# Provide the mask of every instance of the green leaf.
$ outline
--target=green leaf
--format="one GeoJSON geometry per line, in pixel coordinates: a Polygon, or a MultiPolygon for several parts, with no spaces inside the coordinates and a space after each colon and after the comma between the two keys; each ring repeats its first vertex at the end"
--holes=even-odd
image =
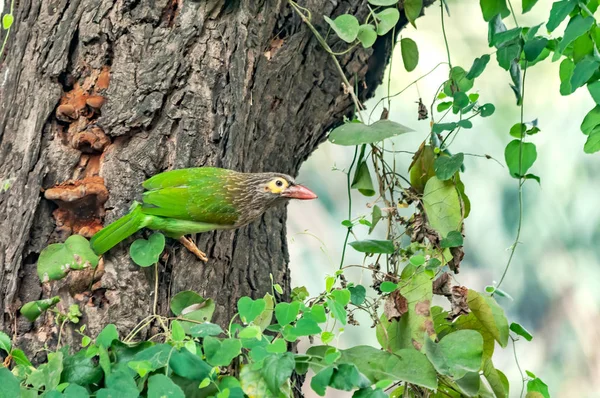
{"type": "Polygon", "coordinates": [[[478,372],[481,366],[483,350],[483,338],[478,332],[471,330],[460,330],[449,334],[443,338],[437,344],[427,337],[425,340],[425,354],[439,373],[449,376],[456,380],[462,378],[469,372],[478,372]]]}
{"type": "MultiPolygon", "coordinates": [[[[408,38],[402,38],[400,42],[402,58],[404,66],[406,71],[410,72],[414,70],[418,64],[419,58],[419,54],[417,45],[412,39],[408,38]]],[[[405,2],[405,8],[406,6],[406,0],[405,2]]]]}
{"type": "Polygon", "coordinates": [[[584,146],[584,152],[588,154],[591,154],[600,151],[600,129],[594,129],[589,135],[584,146]]]}
{"type": "Polygon", "coordinates": [[[356,17],[352,15],[347,14],[343,14],[332,20],[326,16],[323,16],[325,20],[342,40],[348,43],[352,43],[357,37],[359,30],[360,25],[356,17]]]}
{"type": "Polygon", "coordinates": [[[398,287],[398,285],[399,284],[388,281],[385,281],[380,284],[379,288],[381,292],[387,293],[395,291],[398,287]]]}
{"type": "Polygon", "coordinates": [[[264,299],[260,299],[254,300],[249,297],[245,296],[238,299],[238,310],[240,317],[244,323],[249,323],[253,321],[264,311],[266,307],[266,303],[264,299]]]}
{"type": "Polygon", "coordinates": [[[489,103],[483,105],[479,108],[480,110],[480,115],[483,117],[488,117],[492,115],[495,111],[495,107],[493,104],[489,103]]]}
{"type": "Polygon", "coordinates": [[[209,336],[204,339],[204,352],[208,363],[214,366],[229,366],[234,358],[241,354],[241,350],[242,346],[240,340],[236,339],[226,339],[220,340],[213,337],[209,336]]]}
{"type": "Polygon", "coordinates": [[[20,313],[24,316],[31,322],[35,321],[42,313],[57,304],[60,300],[60,296],[55,296],[49,299],[38,300],[26,303],[20,310],[20,313]]]}
{"type": "Polygon", "coordinates": [[[453,103],[452,101],[448,101],[440,103],[439,103],[436,108],[437,112],[442,112],[452,107],[453,103]]]}
{"type": "Polygon", "coordinates": [[[369,234],[372,232],[382,217],[382,213],[380,207],[376,205],[373,206],[371,225],[369,228],[369,234]]]}
{"type": "Polygon", "coordinates": [[[493,37],[491,44],[499,48],[503,44],[512,41],[520,37],[523,30],[522,28],[513,28],[513,29],[497,32],[493,37]]]}
{"type": "Polygon", "coordinates": [[[509,134],[513,137],[518,138],[522,138],[525,134],[527,127],[525,124],[519,123],[515,123],[511,128],[509,132],[509,134]]]}
{"type": "Polygon", "coordinates": [[[359,305],[363,304],[366,298],[366,291],[365,287],[361,285],[356,285],[358,286],[349,287],[348,290],[349,290],[351,295],[351,300],[350,298],[351,303],[358,306],[359,305]]]}
{"type": "Polygon", "coordinates": [[[135,263],[141,267],[148,267],[158,262],[159,258],[163,251],[165,246],[165,236],[159,232],[155,232],[147,239],[136,239],[131,245],[129,250],[130,256],[135,263]]]}
{"type": "Polygon", "coordinates": [[[395,136],[413,131],[413,130],[398,123],[387,120],[381,120],[367,126],[359,122],[352,122],[346,123],[334,129],[329,136],[329,141],[337,145],[352,146],[379,142],[395,136]]]}
{"type": "Polygon", "coordinates": [[[296,326],[293,329],[293,334],[298,337],[303,336],[307,336],[319,334],[322,332],[321,328],[318,326],[317,322],[312,319],[305,318],[301,318],[296,322],[296,326]]]}
{"type": "Polygon", "coordinates": [[[105,383],[108,388],[104,388],[97,391],[96,398],[107,398],[111,397],[118,398],[134,398],[140,396],[132,374],[124,369],[122,370],[118,370],[107,377],[105,383]]]}
{"type": "Polygon", "coordinates": [[[320,396],[325,396],[326,389],[329,385],[334,372],[334,367],[330,366],[325,368],[324,368],[315,375],[311,380],[310,384],[312,389],[320,396]]]}
{"type": "Polygon", "coordinates": [[[283,354],[273,354],[264,359],[264,364],[261,370],[261,375],[266,382],[269,389],[273,394],[279,394],[281,390],[281,386],[290,378],[295,367],[294,354],[287,352],[283,354]]]}
{"type": "Polygon", "coordinates": [[[0,398],[13,398],[21,396],[20,393],[20,385],[19,381],[10,371],[10,370],[4,367],[0,367],[0,384],[2,387],[0,390],[0,398]]]}
{"type": "Polygon", "coordinates": [[[444,181],[451,179],[459,170],[463,163],[464,159],[464,153],[458,153],[452,156],[441,156],[436,159],[434,165],[436,176],[439,180],[444,181]]]}
{"type": "Polygon", "coordinates": [[[490,59],[490,55],[487,54],[475,59],[469,71],[466,76],[466,78],[472,80],[478,77],[482,74],[486,67],[490,59]]]}
{"type": "Polygon", "coordinates": [[[32,365],[26,355],[22,350],[18,349],[13,349],[11,352],[12,357],[13,355],[13,360],[15,364],[27,367],[31,367],[32,365]]]}
{"type": "Polygon", "coordinates": [[[506,347],[509,335],[509,329],[507,320],[503,310],[492,297],[480,294],[470,289],[469,288],[467,299],[469,308],[470,308],[474,315],[502,347],[506,347]]]}
{"type": "Polygon", "coordinates": [[[36,389],[41,389],[43,386],[46,391],[54,389],[59,385],[63,368],[63,353],[59,351],[52,353],[53,352],[48,353],[48,361],[40,366],[27,377],[27,384],[31,385],[36,389]]]}
{"type": "Polygon", "coordinates": [[[420,349],[423,345],[425,337],[428,335],[435,339],[435,332],[433,329],[433,323],[430,308],[433,297],[432,286],[432,277],[428,273],[423,271],[413,274],[416,267],[414,265],[410,267],[406,267],[402,274],[402,279],[410,282],[401,287],[400,292],[407,302],[408,313],[400,319],[406,318],[410,332],[410,342],[413,347],[420,349]]]}
{"type": "Polygon", "coordinates": [[[431,177],[426,185],[423,196],[423,204],[431,227],[436,230],[441,237],[447,236],[449,232],[454,231],[461,230],[462,220],[462,209],[458,193],[454,184],[450,181],[442,181],[435,177],[431,177]]]}
{"type": "Polygon", "coordinates": [[[419,193],[422,193],[426,183],[433,176],[435,176],[434,165],[435,156],[433,149],[429,144],[421,147],[415,154],[412,162],[409,168],[410,177],[410,181],[412,188],[419,193]]]}
{"type": "Polygon", "coordinates": [[[370,346],[356,346],[346,350],[341,350],[342,354],[340,361],[355,364],[359,371],[373,383],[376,383],[382,380],[400,380],[431,389],[437,389],[437,377],[434,369],[432,365],[423,354],[413,349],[402,349],[397,351],[393,354],[386,351],[382,351],[370,346]]]}
{"type": "Polygon", "coordinates": [[[196,324],[190,327],[189,333],[192,337],[203,338],[207,336],[217,336],[223,332],[222,328],[219,325],[207,322],[200,324],[196,324]]]}
{"type": "Polygon", "coordinates": [[[360,388],[365,388],[370,386],[370,381],[363,375],[359,371],[355,364],[339,364],[334,372],[330,380],[330,386],[335,389],[345,391],[351,391],[357,387],[360,388]]]}
{"type": "Polygon", "coordinates": [[[186,349],[174,350],[170,351],[170,359],[168,360],[169,366],[175,374],[190,380],[194,380],[199,382],[210,376],[213,368],[198,356],[186,349]]]}
{"type": "Polygon", "coordinates": [[[574,92],[571,85],[571,80],[575,68],[575,64],[569,58],[565,58],[561,63],[559,69],[559,74],[561,82],[560,89],[560,95],[568,95],[574,92]]]}
{"type": "MultiPolygon", "coordinates": [[[[275,302],[273,296],[268,293],[262,298],[265,302],[265,308],[258,317],[254,319],[253,323],[260,328],[261,332],[267,328],[271,324],[273,316],[275,302]]],[[[276,290],[275,285],[274,288],[276,290]]]]}
{"type": "Polygon", "coordinates": [[[357,166],[351,186],[352,189],[357,189],[362,194],[369,197],[375,195],[375,192],[372,181],[368,166],[366,161],[362,161],[357,166]]]}
{"type": "Polygon", "coordinates": [[[534,163],[537,158],[537,153],[535,144],[531,143],[523,142],[519,140],[512,140],[507,146],[505,150],[505,160],[511,176],[518,178],[524,175],[534,163]],[[519,160],[519,155],[521,155],[521,160],[519,160]]]}
{"type": "Polygon", "coordinates": [[[441,240],[440,245],[441,248],[446,248],[459,247],[463,245],[463,237],[461,233],[457,231],[450,231],[447,236],[447,237],[441,240]]]}
{"type": "Polygon", "coordinates": [[[38,259],[37,269],[40,280],[44,283],[49,281],[62,279],[71,270],[80,270],[90,267],[95,268],[98,264],[99,258],[91,248],[88,240],[80,235],[72,235],[63,243],[52,244],[42,250],[38,259]]]}
{"type": "Polygon", "coordinates": [[[10,353],[12,348],[11,340],[9,336],[5,333],[1,331],[0,332],[0,349],[6,352],[6,353],[10,353]]]}
{"type": "Polygon", "coordinates": [[[256,339],[261,340],[262,338],[262,333],[261,328],[256,325],[250,325],[239,331],[238,336],[239,338],[244,339],[256,339]]]}
{"type": "Polygon", "coordinates": [[[113,324],[109,324],[103,328],[103,329],[98,335],[96,339],[96,343],[100,346],[107,348],[109,348],[114,340],[118,340],[119,338],[118,332],[116,326],[113,324]]]}
{"type": "Polygon", "coordinates": [[[87,390],[83,387],[79,385],[75,384],[70,384],[65,390],[63,393],[62,397],[65,398],[89,398],[89,394],[87,390]]]}
{"type": "Polygon", "coordinates": [[[14,21],[14,16],[11,14],[7,14],[3,16],[2,21],[2,26],[4,30],[8,30],[12,25],[14,21]]]}
{"type": "Polygon", "coordinates": [[[577,4],[577,1],[573,0],[565,0],[561,1],[553,2],[551,10],[550,16],[546,25],[547,31],[551,32],[557,28],[561,23],[573,10],[577,4]]]}
{"type": "Polygon", "coordinates": [[[521,325],[517,323],[513,322],[512,322],[509,327],[511,331],[512,331],[518,335],[524,337],[527,341],[531,341],[533,339],[533,335],[528,331],[521,325]]]}
{"type": "Polygon", "coordinates": [[[77,384],[83,386],[97,383],[102,379],[103,373],[101,368],[96,364],[94,360],[86,355],[85,351],[80,351],[73,355],[65,355],[63,362],[63,369],[60,381],[63,383],[77,384]]]}
{"type": "Polygon", "coordinates": [[[310,295],[306,287],[304,286],[300,286],[302,287],[296,287],[292,289],[291,296],[292,301],[302,301],[306,300],[309,296],[310,295]]]}
{"type": "Polygon", "coordinates": [[[506,0],[480,0],[480,5],[482,12],[484,20],[488,22],[494,17],[499,14],[503,18],[509,15],[510,13],[509,9],[508,9],[506,4],[506,0]]]}
{"type": "Polygon", "coordinates": [[[435,133],[440,133],[444,131],[451,131],[457,128],[458,124],[455,122],[452,122],[448,123],[437,123],[433,124],[432,128],[432,132],[435,133]]]}
{"type": "Polygon", "coordinates": [[[531,62],[536,60],[542,52],[548,43],[548,39],[544,38],[535,38],[535,39],[525,42],[523,49],[525,56],[526,60],[531,62]]]}
{"type": "Polygon", "coordinates": [[[393,241],[388,240],[363,240],[359,241],[350,242],[349,245],[353,247],[356,251],[364,253],[389,254],[393,254],[395,251],[393,241]]]}
{"type": "Polygon", "coordinates": [[[171,300],[170,307],[172,312],[177,316],[183,319],[188,319],[194,322],[189,322],[180,320],[182,326],[187,333],[189,333],[191,328],[199,322],[205,322],[210,321],[215,310],[215,305],[212,299],[205,299],[195,292],[187,290],[177,293],[171,300]]]}
{"type": "Polygon", "coordinates": [[[518,44],[511,44],[502,47],[497,50],[496,55],[499,66],[508,71],[510,69],[511,63],[519,58],[521,51],[521,46],[518,44]]]}
{"type": "Polygon", "coordinates": [[[377,24],[377,33],[380,37],[386,34],[395,27],[399,20],[400,16],[399,12],[397,8],[387,8],[382,11],[375,14],[376,18],[380,21],[377,24]]]}
{"type": "Polygon", "coordinates": [[[186,398],[183,390],[168,377],[162,374],[155,374],[148,379],[148,398],[186,398]]]}
{"type": "Polygon", "coordinates": [[[404,3],[404,9],[406,16],[408,20],[412,25],[416,27],[415,20],[420,16],[423,6],[423,0],[404,0],[403,5],[404,3]]]}
{"type": "Polygon", "coordinates": [[[570,44],[579,37],[589,31],[595,21],[593,17],[591,16],[584,18],[580,15],[575,15],[570,21],[566,28],[562,39],[559,43],[556,51],[559,53],[563,53],[566,48],[570,44]]]}
{"type": "Polygon", "coordinates": [[[598,105],[588,112],[584,118],[580,128],[582,132],[586,135],[588,135],[594,130],[596,126],[600,125],[600,105],[598,105]]]}
{"type": "Polygon", "coordinates": [[[546,398],[550,398],[550,393],[549,395],[548,387],[541,379],[537,378],[536,378],[532,380],[530,380],[527,384],[527,395],[528,397],[530,393],[537,393],[541,394],[542,397],[546,398]]]}
{"type": "MultiPolygon", "coordinates": [[[[450,74],[450,87],[453,83],[454,88],[448,87],[450,89],[445,93],[449,96],[453,96],[454,92],[458,91],[467,92],[472,88],[474,83],[472,79],[467,78],[467,73],[461,66],[456,66],[451,69],[450,74]]],[[[447,91],[447,88],[445,85],[444,91],[447,91]]]]}
{"type": "Polygon", "coordinates": [[[148,371],[153,371],[165,367],[169,362],[169,358],[176,350],[168,344],[159,344],[146,348],[140,351],[133,356],[132,361],[136,362],[140,362],[149,361],[149,366],[147,362],[145,365],[148,371]]]}
{"type": "Polygon", "coordinates": [[[286,341],[280,338],[277,338],[279,339],[274,340],[270,345],[266,347],[267,352],[272,353],[285,353],[287,350],[287,345],[286,341]]]}
{"type": "Polygon", "coordinates": [[[484,359],[483,372],[484,375],[491,387],[496,397],[501,398],[508,398],[509,394],[509,384],[507,379],[505,375],[499,370],[495,369],[491,359],[484,359]]]}
{"type": "MultiPolygon", "coordinates": [[[[310,312],[310,318],[317,322],[318,323],[323,323],[327,321],[327,318],[325,312],[324,305],[322,304],[316,304],[311,307],[310,312]]],[[[308,315],[305,310],[304,317],[308,315]]]]}
{"type": "Polygon", "coordinates": [[[392,5],[397,4],[399,0],[368,0],[368,4],[369,3],[376,6],[388,6],[392,5]]]}
{"type": "Polygon", "coordinates": [[[522,13],[524,14],[530,11],[537,2],[539,0],[522,0],[522,13]]]}
{"type": "Polygon", "coordinates": [[[375,42],[377,38],[377,34],[375,26],[368,24],[362,24],[359,28],[357,35],[358,40],[359,40],[364,48],[368,48],[372,47],[375,42]]]}
{"type": "Polygon", "coordinates": [[[467,95],[463,92],[460,91],[453,94],[453,112],[456,114],[463,108],[469,105],[469,100],[467,95]]]}
{"type": "Polygon", "coordinates": [[[296,301],[297,302],[287,303],[283,302],[279,303],[275,306],[275,316],[279,324],[283,326],[292,322],[295,321],[299,313],[300,303],[296,301]]]}
{"type": "Polygon", "coordinates": [[[590,94],[594,100],[596,104],[600,104],[600,81],[598,80],[588,83],[587,87],[590,94]]]}
{"type": "Polygon", "coordinates": [[[587,82],[598,69],[600,62],[593,57],[591,55],[584,57],[581,61],[576,64],[570,81],[571,85],[571,90],[573,91],[587,83],[587,82]]]}

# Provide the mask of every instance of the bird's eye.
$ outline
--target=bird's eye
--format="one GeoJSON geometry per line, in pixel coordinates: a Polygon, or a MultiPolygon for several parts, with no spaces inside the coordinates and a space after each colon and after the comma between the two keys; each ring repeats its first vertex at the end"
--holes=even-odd
{"type": "Polygon", "coordinates": [[[275,184],[276,184],[277,187],[281,187],[283,186],[283,182],[280,180],[276,180],[275,184]]]}

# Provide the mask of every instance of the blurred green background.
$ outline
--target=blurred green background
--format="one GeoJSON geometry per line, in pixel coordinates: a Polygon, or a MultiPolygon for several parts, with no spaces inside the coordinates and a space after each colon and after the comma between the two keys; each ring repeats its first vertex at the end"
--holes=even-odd
{"type": "MultiPolygon", "coordinates": [[[[538,151],[537,161],[530,172],[541,176],[541,186],[530,180],[524,186],[524,220],[520,243],[508,275],[502,286],[515,300],[499,299],[510,320],[519,322],[534,334],[533,342],[517,341],[516,350],[521,367],[533,372],[548,384],[552,397],[600,397],[600,290],[597,286],[600,281],[600,176],[600,156],[583,154],[584,135],[579,130],[580,122],[594,104],[586,89],[582,88],[566,98],[559,94],[558,63],[549,59],[528,69],[525,91],[525,121],[537,119],[542,132],[532,137],[538,151]]],[[[511,178],[504,164],[504,146],[513,139],[507,134],[511,126],[519,121],[519,109],[509,85],[510,75],[498,66],[494,54],[486,70],[475,82],[474,90],[480,93],[480,103],[492,102],[497,111],[492,117],[473,119],[474,128],[460,132],[451,147],[452,151],[482,155],[489,154],[500,162],[479,157],[465,156],[466,172],[461,176],[473,206],[465,227],[465,258],[455,282],[480,291],[500,278],[516,234],[518,217],[517,180],[511,178]]],[[[317,201],[290,204],[288,226],[293,286],[306,286],[313,296],[323,290],[325,275],[331,275],[337,270],[346,229],[339,223],[347,217],[346,178],[339,169],[348,168],[354,149],[323,143],[303,166],[298,180],[314,189],[320,197],[317,201]]],[[[417,22],[417,29],[408,26],[400,35],[412,38],[418,44],[420,59],[418,68],[409,74],[403,68],[399,48],[394,53],[391,69],[390,93],[396,93],[443,61],[447,61],[440,21],[440,4],[436,1],[417,22]]],[[[487,29],[477,1],[449,1],[451,16],[445,20],[453,65],[469,69],[475,58],[492,51],[487,44],[487,29]]],[[[428,108],[440,84],[447,79],[448,67],[443,65],[416,85],[391,100],[390,119],[408,126],[416,131],[394,140],[395,149],[414,152],[429,133],[429,120],[417,121],[417,100],[421,97],[428,108]]],[[[348,326],[340,336],[339,347],[361,344],[377,345],[371,319],[359,316],[360,326],[348,326]]],[[[506,373],[511,383],[510,397],[519,397],[521,381],[510,341],[507,349],[496,349],[494,364],[506,373]]],[[[520,15],[521,3],[514,4],[520,26],[533,26],[547,21],[552,2],[540,0],[530,13],[520,15]]],[[[369,213],[368,199],[353,191],[353,217],[369,213]]],[[[411,154],[396,154],[397,170],[406,172],[411,160],[411,154]]],[[[369,285],[370,271],[359,272],[353,269],[349,279],[369,285]]],[[[363,257],[349,248],[345,264],[362,264],[363,257]]],[[[386,92],[388,87],[379,87],[376,98],[367,101],[368,112],[386,92]]],[[[344,397],[352,394],[330,390],[327,397],[344,397]]],[[[367,237],[367,227],[355,228],[359,238],[367,237]]],[[[509,29],[515,26],[512,18],[504,20],[509,29]]],[[[374,120],[378,119],[382,109],[374,109],[374,120]]],[[[561,36],[565,24],[554,32],[561,36]]]]}

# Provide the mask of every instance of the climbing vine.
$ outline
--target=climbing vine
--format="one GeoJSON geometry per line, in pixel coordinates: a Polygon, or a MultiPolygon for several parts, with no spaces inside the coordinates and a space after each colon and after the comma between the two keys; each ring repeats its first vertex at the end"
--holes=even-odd
{"type": "MultiPolygon", "coordinates": [[[[510,385],[504,373],[493,364],[494,350],[507,348],[509,343],[534,338],[522,325],[509,321],[495,297],[510,295],[501,286],[513,261],[522,227],[523,184],[542,179],[530,171],[538,157],[534,137],[541,132],[537,119],[525,120],[527,76],[533,66],[550,58],[560,62],[560,95],[568,95],[585,85],[597,105],[585,116],[580,129],[587,137],[584,153],[600,151],[600,30],[595,19],[598,1],[561,0],[554,3],[548,21],[529,27],[521,26],[509,0],[480,0],[482,16],[489,26],[487,38],[491,53],[477,56],[469,66],[453,65],[444,22],[450,15],[446,0],[439,1],[440,29],[446,47],[447,61],[433,68],[446,67],[448,74],[433,98],[420,99],[418,119],[431,119],[429,136],[415,150],[409,170],[398,170],[395,159],[401,154],[388,139],[411,132],[411,128],[389,120],[389,103],[421,79],[429,78],[430,71],[396,94],[389,92],[381,101],[388,105],[377,121],[357,96],[358,83],[345,73],[338,59],[355,46],[370,48],[383,36],[394,35],[402,16],[415,26],[423,10],[423,0],[365,0],[368,11],[363,21],[351,14],[318,17],[294,0],[287,3],[327,53],[339,73],[340,84],[355,105],[355,116],[330,132],[329,142],[352,148],[355,154],[346,174],[348,193],[348,218],[340,222],[347,231],[337,273],[325,276],[322,291],[313,296],[303,287],[293,288],[289,301],[282,301],[283,289],[272,279],[272,291],[257,299],[242,296],[237,303],[237,313],[226,326],[210,323],[216,303],[190,290],[177,293],[170,302],[171,316],[157,314],[158,266],[166,241],[160,232],[134,242],[129,249],[132,260],[141,267],[155,267],[154,311],[129,332],[108,324],[98,336],[87,336],[77,304],[64,314],[55,309],[58,297],[26,303],[20,311],[31,322],[48,310],[54,315],[60,331],[68,324],[78,325],[82,348],[74,353],[66,346],[48,352],[48,361],[36,368],[6,334],[0,333],[0,349],[7,355],[0,376],[3,389],[0,396],[94,397],[287,397],[301,387],[301,376],[311,370],[310,388],[321,396],[329,388],[353,392],[353,397],[505,397],[526,394],[527,398],[550,397],[546,384],[532,372],[515,363],[522,375],[522,385],[510,385]],[[514,124],[507,133],[504,160],[518,191],[519,220],[514,242],[498,282],[479,292],[455,283],[452,275],[460,272],[465,234],[463,224],[472,206],[461,178],[466,154],[452,144],[459,133],[473,128],[480,118],[493,117],[496,107],[472,90],[476,79],[480,79],[492,57],[508,72],[516,102],[514,124]],[[369,315],[380,347],[357,346],[346,349],[337,348],[339,334],[356,323],[355,315],[362,311],[369,315]],[[370,198],[370,213],[353,218],[352,188],[370,198]],[[347,279],[346,270],[357,267],[368,271],[372,277],[370,285],[347,279]],[[385,239],[354,239],[358,229],[371,235],[377,228],[385,231],[385,239]],[[346,249],[365,254],[362,265],[345,263],[346,249]],[[299,338],[308,338],[312,346],[299,354],[294,349],[299,338]],[[157,330],[147,341],[140,341],[140,334],[152,326],[157,330]],[[558,26],[569,19],[562,37],[552,37],[558,26]],[[435,294],[448,300],[445,306],[431,305],[435,294]],[[403,218],[397,209],[413,206],[412,216],[403,218]],[[334,52],[331,43],[347,42],[347,49],[334,52]]],[[[41,282],[48,283],[84,269],[97,267],[100,261],[85,238],[75,234],[62,243],[49,245],[39,256],[38,271],[41,282]]],[[[405,36],[397,40],[405,69],[412,72],[419,63],[419,50],[414,40],[405,36]]],[[[2,18],[7,38],[12,22],[12,10],[2,18]]],[[[534,8],[536,0],[522,0],[522,14],[534,8]]]]}

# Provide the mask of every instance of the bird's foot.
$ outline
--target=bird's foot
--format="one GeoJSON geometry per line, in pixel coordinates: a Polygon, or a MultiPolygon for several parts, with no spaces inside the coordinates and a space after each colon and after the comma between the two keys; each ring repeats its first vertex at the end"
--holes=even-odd
{"type": "Polygon", "coordinates": [[[192,240],[184,236],[183,236],[179,238],[179,240],[189,251],[198,257],[201,261],[205,262],[209,261],[205,253],[200,250],[192,240]]]}

